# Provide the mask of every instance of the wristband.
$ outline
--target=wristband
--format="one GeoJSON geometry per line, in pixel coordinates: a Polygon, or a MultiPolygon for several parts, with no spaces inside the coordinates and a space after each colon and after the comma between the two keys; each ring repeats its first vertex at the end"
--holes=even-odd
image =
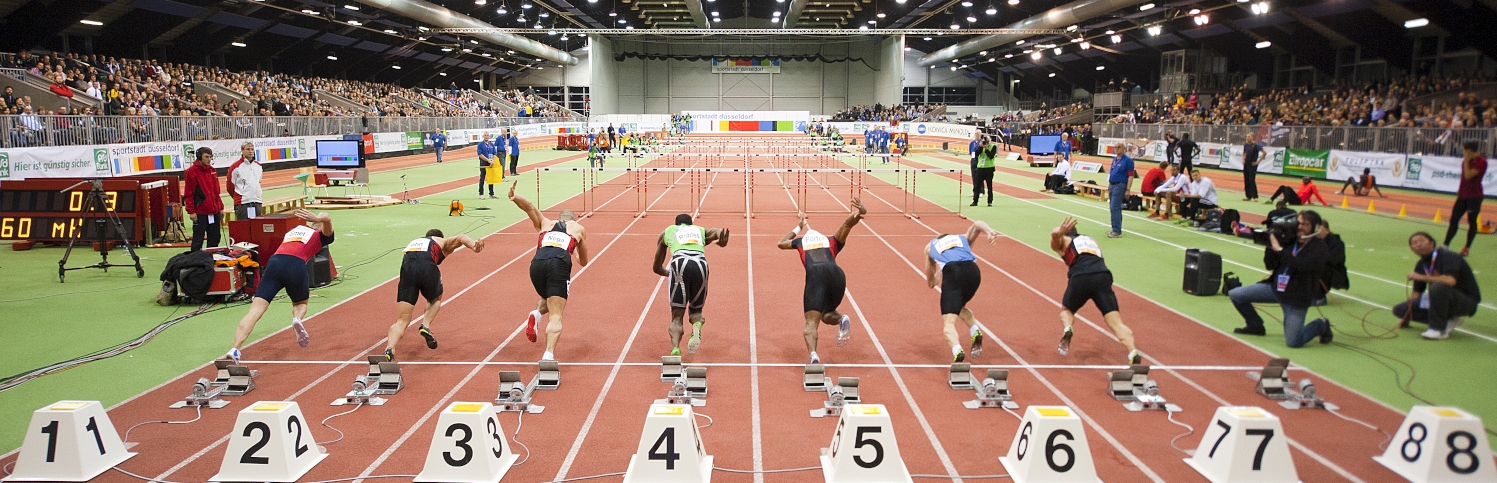
{"type": "Polygon", "coordinates": [[[791,232],[793,234],[797,234],[798,236],[800,229],[800,228],[798,225],[792,229],[791,232]]]}

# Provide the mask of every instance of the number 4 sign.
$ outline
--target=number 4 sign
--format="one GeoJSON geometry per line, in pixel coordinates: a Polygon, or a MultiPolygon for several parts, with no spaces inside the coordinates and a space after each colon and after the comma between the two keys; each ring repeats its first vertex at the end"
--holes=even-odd
{"type": "Polygon", "coordinates": [[[692,406],[680,404],[654,404],[650,408],[636,453],[631,460],[624,477],[624,483],[706,483],[710,481],[713,457],[706,454],[702,445],[692,406]]]}
{"type": "Polygon", "coordinates": [[[1246,481],[1269,483],[1279,482],[1290,483],[1299,481],[1279,419],[1258,407],[1219,407],[1193,456],[1184,460],[1213,483],[1242,482],[1246,481]]]}
{"type": "Polygon", "coordinates": [[[297,403],[288,401],[261,401],[241,410],[238,414],[219,473],[212,477],[210,481],[225,482],[294,482],[327,456],[323,449],[315,444],[297,403]]]}
{"type": "Polygon", "coordinates": [[[1071,408],[1063,406],[1029,406],[1026,410],[1018,433],[1007,454],[999,459],[1016,483],[1035,482],[1099,482],[1081,421],[1071,408]]]}
{"type": "Polygon", "coordinates": [[[136,455],[127,451],[102,405],[96,401],[61,401],[34,411],[13,473],[2,481],[87,481],[136,455]]]}
{"type": "Polygon", "coordinates": [[[1420,405],[1411,409],[1384,454],[1373,459],[1403,477],[1414,482],[1486,482],[1497,481],[1497,474],[1484,428],[1480,418],[1457,408],[1420,405]]]}
{"type": "Polygon", "coordinates": [[[465,483],[494,482],[500,481],[518,457],[509,448],[506,435],[497,419],[497,409],[490,403],[455,402],[440,414],[423,471],[415,478],[414,482],[442,482],[465,483]]]}
{"type": "Polygon", "coordinates": [[[824,449],[820,459],[825,480],[829,483],[848,482],[911,482],[911,477],[901,457],[888,412],[883,405],[869,404],[847,404],[841,415],[829,449],[824,449]]]}

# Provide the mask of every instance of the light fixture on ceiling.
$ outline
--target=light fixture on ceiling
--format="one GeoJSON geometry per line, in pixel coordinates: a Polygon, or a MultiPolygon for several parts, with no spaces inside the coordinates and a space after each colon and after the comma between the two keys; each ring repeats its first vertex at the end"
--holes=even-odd
{"type": "Polygon", "coordinates": [[[1052,78],[1056,76],[1056,73],[1052,72],[1048,74],[1049,75],[1047,76],[1052,78]]]}
{"type": "Polygon", "coordinates": [[[426,41],[427,39],[427,37],[423,36],[418,36],[418,41],[426,41]]]}
{"type": "Polygon", "coordinates": [[[1100,71],[1105,70],[1105,66],[1099,65],[1096,68],[1097,71],[1100,71]]]}
{"type": "Polygon", "coordinates": [[[1036,51],[1030,54],[1032,60],[1038,60],[1042,58],[1042,53],[1038,51],[1036,51]]]}
{"type": "Polygon", "coordinates": [[[1208,24],[1210,19],[1208,15],[1197,15],[1194,19],[1195,24],[1203,26],[1208,24]]]}
{"type": "Polygon", "coordinates": [[[958,30],[960,29],[960,25],[954,19],[951,25],[950,24],[950,29],[953,30],[958,30]]]}
{"type": "Polygon", "coordinates": [[[348,10],[359,11],[360,9],[358,6],[350,4],[345,4],[343,8],[344,8],[348,10]]]}
{"type": "Polygon", "coordinates": [[[392,65],[391,67],[396,70],[401,70],[402,68],[401,66],[397,65],[392,65]]]}
{"type": "Polygon", "coordinates": [[[885,18],[886,16],[886,14],[882,12],[878,12],[876,15],[877,18],[885,18]]]}
{"type": "Polygon", "coordinates": [[[932,37],[928,36],[924,36],[923,39],[924,41],[928,41],[932,40],[932,37]]]}
{"type": "Polygon", "coordinates": [[[1114,30],[1108,29],[1110,30],[1105,31],[1105,34],[1108,35],[1112,35],[1116,33],[1114,30]]]}
{"type": "Polygon", "coordinates": [[[363,24],[358,21],[354,20],[349,20],[346,22],[350,25],[356,26],[360,26],[363,24]]]}
{"type": "Polygon", "coordinates": [[[980,51],[978,55],[981,56],[985,56],[987,53],[986,49],[982,51],[980,51]]]}
{"type": "Polygon", "coordinates": [[[1110,38],[1113,44],[1118,44],[1122,42],[1122,36],[1117,34],[1112,34],[1110,38]]]}
{"type": "Polygon", "coordinates": [[[867,23],[872,25],[876,25],[877,21],[875,20],[869,20],[867,23]]]}
{"type": "Polygon", "coordinates": [[[532,8],[532,6],[530,3],[526,2],[527,3],[522,3],[521,8],[527,10],[532,8]]]}
{"type": "Polygon", "coordinates": [[[541,18],[548,18],[550,17],[550,13],[548,12],[543,12],[539,14],[540,19],[541,18]]]}
{"type": "Polygon", "coordinates": [[[1265,1],[1254,3],[1250,6],[1251,13],[1257,15],[1265,14],[1269,12],[1269,4],[1265,1]]]}
{"type": "Polygon", "coordinates": [[[1008,4],[1012,6],[1014,5],[1018,5],[1020,2],[1020,0],[1008,0],[1008,4]]]}
{"type": "Polygon", "coordinates": [[[617,15],[616,11],[610,11],[608,15],[611,17],[617,17],[617,15]]]}
{"type": "Polygon", "coordinates": [[[509,50],[508,49],[507,54],[512,55],[516,54],[514,50],[509,50]]]}
{"type": "Polygon", "coordinates": [[[1079,47],[1083,50],[1088,50],[1092,47],[1091,46],[1090,42],[1082,42],[1079,47]]]}
{"type": "Polygon", "coordinates": [[[497,14],[500,15],[505,15],[508,13],[507,9],[503,6],[501,5],[497,10],[497,14]]]}
{"type": "Polygon", "coordinates": [[[781,12],[777,11],[774,11],[772,15],[775,17],[779,17],[781,16],[781,12]]]}
{"type": "Polygon", "coordinates": [[[1013,54],[1009,53],[1011,54],[1005,54],[1005,56],[1004,58],[1008,59],[1013,57],[1013,54]]]}
{"type": "Polygon", "coordinates": [[[1053,49],[1055,55],[1060,55],[1062,52],[1062,48],[1061,48],[1058,47],[1053,49]]]}
{"type": "Polygon", "coordinates": [[[318,12],[315,11],[310,9],[302,9],[301,12],[305,14],[312,15],[318,15],[318,12]]]}
{"type": "Polygon", "coordinates": [[[996,58],[990,58],[986,61],[991,62],[995,62],[996,60],[996,58]]]}
{"type": "Polygon", "coordinates": [[[952,71],[956,71],[957,69],[958,68],[954,65],[950,67],[951,72],[952,71]]]}
{"type": "Polygon", "coordinates": [[[493,56],[489,53],[485,52],[485,53],[480,54],[485,57],[491,57],[493,56]]]}
{"type": "Polygon", "coordinates": [[[418,26],[418,30],[423,32],[431,30],[427,27],[423,26],[418,26]]]}
{"type": "Polygon", "coordinates": [[[1023,39],[1019,39],[1021,40],[1016,41],[1015,45],[1023,45],[1026,41],[1023,39]]]}
{"type": "Polygon", "coordinates": [[[441,50],[444,52],[450,52],[454,49],[450,47],[443,47],[441,50]]]}
{"type": "Polygon", "coordinates": [[[470,39],[470,41],[469,42],[474,45],[476,45],[480,43],[476,40],[470,39]]]}
{"type": "Polygon", "coordinates": [[[1162,28],[1157,25],[1148,27],[1147,32],[1152,36],[1158,36],[1162,32],[1162,28]]]}
{"type": "Polygon", "coordinates": [[[386,29],[382,32],[389,34],[397,34],[397,32],[391,29],[386,29]]]}
{"type": "Polygon", "coordinates": [[[562,34],[559,40],[566,41],[569,39],[568,35],[564,34],[562,34]]]}
{"type": "Polygon", "coordinates": [[[715,17],[714,16],[713,21],[717,22],[721,22],[721,17],[715,17]]]}
{"type": "Polygon", "coordinates": [[[447,76],[447,73],[443,72],[440,72],[439,75],[442,76],[447,76]]]}
{"type": "Polygon", "coordinates": [[[487,1],[488,0],[475,0],[475,5],[481,6],[486,5],[487,1]]]}
{"type": "Polygon", "coordinates": [[[1266,41],[1261,41],[1256,43],[1255,46],[1256,48],[1261,49],[1267,48],[1271,46],[1273,44],[1269,41],[1264,40],[1266,41]]]}
{"type": "Polygon", "coordinates": [[[90,20],[84,19],[79,22],[86,25],[97,26],[102,26],[103,24],[102,22],[94,20],[90,20]]]}
{"type": "Polygon", "coordinates": [[[517,22],[521,23],[522,24],[527,21],[523,13],[521,13],[517,18],[517,22]]]}
{"type": "Polygon", "coordinates": [[[247,47],[246,43],[236,41],[235,42],[231,42],[231,45],[237,47],[247,47]]]}
{"type": "Polygon", "coordinates": [[[1192,8],[1188,13],[1188,15],[1197,15],[1202,11],[1198,8],[1192,8]]]}
{"type": "Polygon", "coordinates": [[[626,24],[628,20],[624,19],[619,19],[618,22],[620,24],[626,24]]]}
{"type": "Polygon", "coordinates": [[[866,25],[860,25],[859,28],[861,30],[867,30],[870,28],[866,25]]]}
{"type": "Polygon", "coordinates": [[[906,0],[896,0],[897,5],[898,4],[902,4],[906,3],[906,0]]]}
{"type": "Polygon", "coordinates": [[[965,0],[961,2],[961,6],[969,8],[973,6],[973,2],[969,0],[965,0]]]}
{"type": "Polygon", "coordinates": [[[1084,41],[1084,38],[1080,37],[1077,37],[1072,39],[1071,40],[1072,43],[1080,43],[1084,41]]]}
{"type": "Polygon", "coordinates": [[[970,16],[966,17],[967,21],[970,23],[976,22],[977,20],[975,16],[970,16]]]}
{"type": "Polygon", "coordinates": [[[912,51],[912,48],[910,47],[904,47],[903,51],[904,50],[906,52],[912,51]]]}
{"type": "Polygon", "coordinates": [[[631,25],[626,25],[625,28],[627,30],[632,30],[635,28],[631,25]]]}
{"type": "Polygon", "coordinates": [[[1153,3],[1146,3],[1140,7],[1140,11],[1147,11],[1153,9],[1156,5],[1153,3]]]}
{"type": "Polygon", "coordinates": [[[1079,26],[1075,24],[1073,24],[1069,26],[1064,29],[1068,32],[1074,32],[1078,30],[1079,26]]]}
{"type": "Polygon", "coordinates": [[[461,50],[466,53],[472,53],[473,51],[473,50],[469,48],[465,48],[461,50]]]}
{"type": "Polygon", "coordinates": [[[328,60],[332,60],[335,61],[339,58],[333,55],[329,55],[326,57],[328,60]]]}
{"type": "Polygon", "coordinates": [[[1404,22],[1404,27],[1410,29],[1422,27],[1429,25],[1429,20],[1426,18],[1418,18],[1404,22]]]}
{"type": "Polygon", "coordinates": [[[716,17],[720,15],[720,12],[718,11],[712,11],[711,14],[714,17],[716,17]]]}

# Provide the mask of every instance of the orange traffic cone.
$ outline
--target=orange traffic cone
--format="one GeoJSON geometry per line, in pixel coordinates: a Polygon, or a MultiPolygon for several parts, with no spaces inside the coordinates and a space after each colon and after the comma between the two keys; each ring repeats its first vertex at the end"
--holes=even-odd
{"type": "Polygon", "coordinates": [[[1441,210],[1437,209],[1432,221],[1436,223],[1440,223],[1443,221],[1441,215],[1441,210]]]}
{"type": "Polygon", "coordinates": [[[1400,210],[1397,216],[1400,217],[1406,217],[1407,215],[1406,205],[1401,204],[1400,209],[1400,210]]]}
{"type": "Polygon", "coordinates": [[[1369,204],[1367,208],[1367,212],[1371,213],[1375,213],[1374,202],[1371,200],[1369,200],[1369,204]]]}
{"type": "Polygon", "coordinates": [[[1340,208],[1345,209],[1349,208],[1349,206],[1348,197],[1344,196],[1343,197],[1340,208]]]}

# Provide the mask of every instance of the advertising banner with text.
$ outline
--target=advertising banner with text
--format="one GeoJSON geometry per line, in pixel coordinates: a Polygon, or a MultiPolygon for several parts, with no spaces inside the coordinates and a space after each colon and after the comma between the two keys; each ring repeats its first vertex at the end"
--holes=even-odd
{"type": "Polygon", "coordinates": [[[1287,149],[1283,170],[1283,174],[1295,176],[1306,176],[1316,179],[1324,179],[1330,152],[1329,150],[1315,150],[1287,149]]]}
{"type": "Polygon", "coordinates": [[[1329,180],[1345,182],[1344,180],[1361,176],[1364,170],[1368,170],[1375,178],[1379,185],[1397,187],[1404,185],[1406,156],[1402,154],[1386,153],[1374,153],[1332,150],[1329,156],[1325,178],[1329,180]]]}
{"type": "MultiPolygon", "coordinates": [[[[1431,190],[1454,193],[1459,187],[1461,174],[1462,158],[1458,157],[1415,155],[1408,155],[1406,162],[1402,187],[1431,190]]],[[[1482,179],[1483,191],[1489,196],[1497,192],[1497,170],[1489,168],[1482,179]]]]}
{"type": "Polygon", "coordinates": [[[900,123],[900,129],[912,136],[928,136],[966,140],[972,140],[978,131],[975,126],[957,124],[937,123],[907,123],[900,123]]]}
{"type": "Polygon", "coordinates": [[[809,111],[683,111],[682,115],[689,115],[694,122],[705,121],[795,121],[808,122],[810,117],[809,111]]]}

